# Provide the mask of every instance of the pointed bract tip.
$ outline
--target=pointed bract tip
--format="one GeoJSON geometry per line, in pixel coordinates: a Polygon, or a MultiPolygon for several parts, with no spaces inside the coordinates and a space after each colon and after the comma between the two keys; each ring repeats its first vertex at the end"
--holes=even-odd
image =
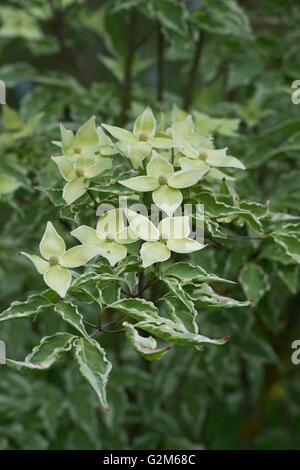
{"type": "Polygon", "coordinates": [[[18,253],[19,256],[23,254],[20,250],[18,253]]]}
{"type": "Polygon", "coordinates": [[[229,341],[230,337],[231,336],[226,336],[220,340],[224,343],[225,343],[229,341]]]}
{"type": "Polygon", "coordinates": [[[62,298],[60,299],[64,301],[65,299],[65,297],[60,297],[62,298]]]}

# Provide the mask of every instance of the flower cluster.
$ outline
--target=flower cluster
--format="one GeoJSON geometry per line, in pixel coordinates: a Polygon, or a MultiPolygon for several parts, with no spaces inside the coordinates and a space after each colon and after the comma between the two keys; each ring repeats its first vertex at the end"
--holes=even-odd
{"type": "Polygon", "coordinates": [[[75,136],[72,131],[66,129],[62,124],[60,124],[61,134],[61,142],[54,142],[62,149],[63,155],[55,157],[51,156],[52,160],[56,163],[62,176],[68,183],[64,186],[63,197],[67,204],[71,204],[86,192],[90,184],[89,180],[101,174],[106,170],[111,168],[112,162],[109,156],[117,152],[109,137],[99,128],[95,128],[95,116],[92,116],[77,132],[75,136]]]}
{"type": "Polygon", "coordinates": [[[169,259],[172,253],[190,253],[206,246],[188,237],[191,230],[189,216],[174,216],[175,211],[180,207],[183,199],[181,190],[193,186],[206,177],[218,180],[233,178],[220,171],[220,167],[226,168],[230,167],[244,169],[243,165],[238,159],[226,155],[227,149],[214,149],[212,138],[200,135],[196,130],[191,115],[174,122],[165,129],[163,121],[158,125],[149,105],[135,121],[133,132],[114,126],[103,124],[96,128],[94,115],[75,134],[60,124],[61,142],[52,142],[61,148],[62,155],[51,157],[58,167],[66,183],[63,189],[63,197],[68,205],[80,198],[94,183],[93,179],[112,167],[111,155],[120,154],[130,160],[134,168],[139,171],[139,175],[118,181],[119,184],[137,192],[151,192],[153,201],[167,216],[156,226],[146,217],[128,208],[110,210],[100,217],[95,229],[85,225],[75,228],[70,234],[82,243],[66,251],[65,243],[49,221],[40,246],[41,257],[24,253],[34,264],[38,272],[43,275],[47,285],[64,297],[71,283],[71,274],[68,269],[84,265],[94,257],[99,255],[107,259],[112,267],[127,256],[127,244],[140,241],[140,256],[144,268],[169,259]]]}

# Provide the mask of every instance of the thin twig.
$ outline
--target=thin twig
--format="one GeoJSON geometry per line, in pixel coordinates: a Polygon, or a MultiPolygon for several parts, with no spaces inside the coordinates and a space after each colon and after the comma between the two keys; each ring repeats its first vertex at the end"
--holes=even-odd
{"type": "Polygon", "coordinates": [[[134,51],[135,51],[141,47],[147,40],[153,33],[155,30],[155,28],[153,28],[145,34],[134,46],[134,51]]]}
{"type": "Polygon", "coordinates": [[[98,203],[95,198],[91,191],[88,189],[87,192],[88,196],[89,195],[93,202],[95,206],[94,208],[97,208],[98,207],[98,203]]]}
{"type": "Polygon", "coordinates": [[[135,11],[131,11],[129,18],[128,35],[126,58],[125,57],[124,69],[123,92],[122,100],[121,119],[121,126],[125,126],[127,122],[130,109],[130,99],[132,83],[132,68],[133,64],[134,52],[135,48],[134,43],[135,27],[136,15],[135,11]]]}
{"type": "Polygon", "coordinates": [[[198,67],[200,60],[203,48],[204,42],[204,32],[200,30],[199,31],[198,35],[199,33],[198,39],[196,43],[196,45],[192,66],[191,68],[189,80],[187,85],[186,94],[184,105],[184,109],[187,110],[189,109],[191,104],[193,92],[197,76],[198,67]]]}
{"type": "Polygon", "coordinates": [[[118,322],[126,316],[125,312],[124,314],[121,314],[118,318],[106,323],[106,324],[103,325],[103,328],[105,328],[109,326],[118,322]]]}
{"type": "Polygon", "coordinates": [[[164,68],[164,37],[160,23],[158,21],[157,28],[157,100],[160,102],[164,101],[163,100],[163,90],[164,68]]]}
{"type": "Polygon", "coordinates": [[[93,328],[98,329],[98,326],[85,320],[83,320],[83,322],[84,324],[93,328]]]}

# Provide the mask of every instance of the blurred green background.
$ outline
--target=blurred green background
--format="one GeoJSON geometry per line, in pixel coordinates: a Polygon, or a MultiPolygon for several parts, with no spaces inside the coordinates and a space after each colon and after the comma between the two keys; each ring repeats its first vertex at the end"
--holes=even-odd
{"type": "MultiPolygon", "coordinates": [[[[2,195],[0,201],[0,311],[4,310],[13,300],[21,300],[42,288],[42,281],[29,264],[18,256],[19,249],[35,250],[46,221],[56,217],[57,211],[46,196],[35,190],[35,186],[51,187],[58,173],[47,157],[53,150],[50,140],[59,138],[59,119],[76,128],[96,112],[98,121],[129,126],[148,103],[156,112],[170,109],[173,105],[207,114],[215,118],[232,118],[241,120],[236,135],[226,135],[216,126],[216,146],[229,145],[231,154],[243,161],[248,171],[239,177],[237,188],[241,197],[261,202],[269,200],[274,211],[281,215],[281,221],[300,217],[299,153],[300,149],[300,105],[291,104],[292,82],[300,78],[300,8],[297,0],[205,0],[201,1],[149,0],[102,1],[96,0],[5,0],[0,6],[0,78],[7,86],[7,104],[17,112],[2,110],[0,129],[0,172],[16,174],[21,187],[14,195],[2,195]]],[[[178,347],[157,363],[148,363],[134,353],[120,335],[109,335],[102,341],[114,365],[108,390],[111,412],[105,414],[94,394],[74,369],[70,358],[66,358],[51,370],[31,376],[20,376],[0,365],[0,449],[300,449],[300,366],[291,364],[292,341],[300,338],[299,266],[278,248],[266,247],[256,240],[229,240],[223,246],[213,245],[193,259],[210,272],[238,281],[244,263],[255,260],[262,269],[260,294],[253,292],[256,302],[251,309],[200,312],[202,330],[214,336],[230,334],[232,340],[222,348],[205,348],[203,353],[178,347]]],[[[7,344],[8,356],[21,361],[42,336],[61,329],[60,319],[50,314],[38,322],[22,320],[1,324],[0,336],[7,344]]],[[[232,288],[236,296],[245,297],[241,285],[232,288]]]]}

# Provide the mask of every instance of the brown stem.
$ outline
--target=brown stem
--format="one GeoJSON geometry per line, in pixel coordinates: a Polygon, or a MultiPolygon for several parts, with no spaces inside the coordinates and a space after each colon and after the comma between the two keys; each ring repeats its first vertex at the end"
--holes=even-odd
{"type": "Polygon", "coordinates": [[[129,19],[128,32],[127,49],[124,66],[123,94],[122,98],[121,121],[121,126],[125,126],[128,120],[128,116],[130,109],[130,99],[132,83],[132,69],[134,54],[135,47],[134,43],[135,29],[136,15],[135,11],[130,13],[129,19]]]}
{"type": "Polygon", "coordinates": [[[203,48],[204,42],[204,32],[199,30],[198,41],[197,39],[196,46],[193,61],[187,86],[186,95],[184,104],[184,108],[185,110],[189,110],[192,101],[192,97],[196,79],[197,77],[198,66],[199,64],[203,48]]]}
{"type": "Polygon", "coordinates": [[[157,30],[157,100],[160,102],[164,101],[163,100],[163,90],[164,68],[164,37],[160,23],[158,23],[157,30]]]}

